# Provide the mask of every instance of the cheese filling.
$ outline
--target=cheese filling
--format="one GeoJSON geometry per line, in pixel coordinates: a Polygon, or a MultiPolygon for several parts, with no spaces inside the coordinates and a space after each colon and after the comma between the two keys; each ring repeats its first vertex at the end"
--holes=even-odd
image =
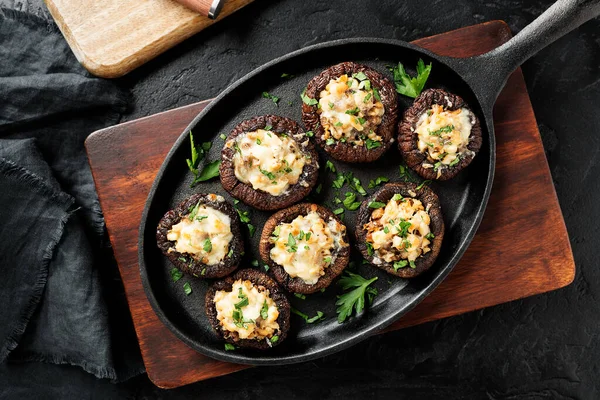
{"type": "Polygon", "coordinates": [[[240,339],[259,339],[270,338],[279,333],[280,328],[277,319],[279,315],[279,311],[275,302],[270,296],[270,291],[262,286],[256,286],[251,281],[239,279],[233,283],[231,292],[220,290],[216,292],[213,299],[217,313],[217,318],[221,326],[229,332],[236,333],[240,339]]]}
{"type": "Polygon", "coordinates": [[[194,256],[194,258],[207,265],[215,265],[222,261],[229,251],[229,244],[233,237],[231,230],[231,222],[230,217],[220,211],[198,203],[197,205],[192,208],[189,214],[182,218],[180,222],[172,226],[167,235],[167,240],[176,242],[174,247],[170,248],[168,252],[175,251],[190,254],[194,256]]]}
{"type": "Polygon", "coordinates": [[[325,133],[322,138],[328,144],[332,144],[336,141],[347,142],[356,146],[366,145],[369,149],[381,146],[382,138],[375,133],[382,120],[384,113],[384,106],[380,100],[378,92],[364,74],[361,72],[349,77],[345,74],[329,82],[324,90],[319,95],[319,107],[320,121],[325,133]]]}
{"type": "MultiPolygon", "coordinates": [[[[430,245],[434,235],[430,233],[430,216],[420,200],[412,198],[403,198],[399,195],[395,195],[385,206],[374,210],[368,223],[363,226],[367,233],[366,239],[367,245],[373,253],[375,263],[388,262],[399,262],[394,266],[399,268],[407,266],[406,260],[413,262],[420,256],[431,251],[430,245]]],[[[415,267],[411,262],[410,266],[415,267]]]]}
{"type": "Polygon", "coordinates": [[[288,136],[268,131],[263,129],[242,134],[232,144],[236,151],[233,159],[234,171],[237,179],[244,183],[249,184],[256,190],[261,190],[275,196],[283,195],[290,186],[298,183],[306,161],[306,157],[302,152],[297,142],[288,136]]]}
{"type": "Polygon", "coordinates": [[[422,165],[426,168],[434,168],[438,173],[439,178],[442,169],[456,165],[460,160],[461,156],[469,151],[467,147],[469,143],[471,130],[474,123],[474,117],[468,109],[463,108],[452,111],[445,110],[441,105],[434,104],[431,108],[421,115],[416,124],[415,130],[418,136],[418,147],[419,151],[426,154],[429,162],[422,165]]]}
{"type": "Polygon", "coordinates": [[[298,277],[307,284],[315,284],[321,276],[325,274],[325,270],[334,263],[339,249],[349,245],[343,241],[346,227],[332,218],[326,223],[314,209],[306,215],[300,215],[290,222],[278,225],[270,239],[274,245],[270,252],[270,256],[273,261],[283,267],[287,274],[294,278],[298,277]]]}

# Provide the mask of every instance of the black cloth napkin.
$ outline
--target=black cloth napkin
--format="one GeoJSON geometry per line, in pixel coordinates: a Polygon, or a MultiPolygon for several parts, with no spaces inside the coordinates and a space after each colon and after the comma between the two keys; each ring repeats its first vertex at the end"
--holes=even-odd
{"type": "Polygon", "coordinates": [[[0,9],[0,362],[39,361],[78,366],[100,378],[124,380],[144,371],[123,291],[106,233],[103,219],[84,148],[84,140],[93,131],[116,123],[127,106],[127,95],[113,82],[93,77],[80,66],[57,28],[45,21],[24,13],[0,9]]]}

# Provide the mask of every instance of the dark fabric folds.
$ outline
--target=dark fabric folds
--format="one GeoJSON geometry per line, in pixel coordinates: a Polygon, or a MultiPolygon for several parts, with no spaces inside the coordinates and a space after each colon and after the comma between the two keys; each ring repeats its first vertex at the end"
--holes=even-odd
{"type": "Polygon", "coordinates": [[[0,361],[16,362],[39,361],[78,366],[100,378],[123,380],[144,371],[123,290],[106,233],[103,219],[84,148],[84,139],[94,131],[116,123],[127,106],[127,95],[113,82],[93,77],[80,66],[58,30],[47,22],[24,13],[0,9],[0,302],[0,361]]]}

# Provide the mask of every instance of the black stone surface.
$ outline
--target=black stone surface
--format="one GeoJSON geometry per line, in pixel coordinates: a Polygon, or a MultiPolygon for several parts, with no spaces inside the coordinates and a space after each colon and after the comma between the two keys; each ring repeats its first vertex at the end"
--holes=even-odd
{"type": "MultiPolygon", "coordinates": [[[[158,390],[144,375],[119,385],[96,379],[75,367],[38,364],[0,365],[1,383],[19,389],[20,398],[127,398],[134,399],[241,398],[351,398],[540,399],[600,399],[600,275],[598,257],[600,170],[600,22],[595,19],[545,49],[523,66],[524,72],[570,237],[578,269],[574,283],[565,289],[371,338],[347,351],[313,362],[288,367],[256,368],[171,391],[158,390]]],[[[310,44],[343,37],[372,36],[410,40],[493,19],[504,19],[516,33],[551,4],[550,0],[536,1],[501,0],[409,1],[369,0],[337,1],[260,0],[187,41],[119,81],[132,90],[133,106],[126,121],[212,97],[250,70],[278,56],[310,44]]],[[[40,0],[0,0],[0,5],[47,15],[40,0]]],[[[6,387],[0,386],[0,399],[7,398],[6,387]]]]}

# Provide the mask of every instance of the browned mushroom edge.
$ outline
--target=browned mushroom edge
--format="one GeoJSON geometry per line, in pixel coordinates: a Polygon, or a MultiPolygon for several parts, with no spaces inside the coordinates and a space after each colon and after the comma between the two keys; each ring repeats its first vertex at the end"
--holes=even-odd
{"type": "Polygon", "coordinates": [[[272,115],[258,116],[242,122],[235,127],[227,138],[221,153],[220,178],[223,188],[234,197],[255,208],[262,210],[273,210],[286,207],[299,201],[308,195],[317,182],[319,166],[318,154],[314,146],[298,123],[288,118],[272,115]],[[235,154],[235,150],[232,145],[226,145],[235,140],[239,136],[245,133],[255,131],[270,126],[271,132],[278,134],[286,134],[298,144],[306,159],[305,165],[297,183],[289,187],[285,193],[279,196],[275,196],[263,191],[254,189],[251,185],[239,181],[235,174],[233,158],[235,154]]]}
{"type": "Polygon", "coordinates": [[[265,349],[279,345],[285,340],[290,327],[290,304],[284,293],[274,280],[264,273],[254,269],[243,269],[238,271],[234,274],[222,280],[216,282],[208,288],[205,297],[205,309],[209,322],[219,337],[223,339],[227,342],[244,348],[265,349]],[[237,280],[249,280],[260,289],[261,286],[269,290],[269,296],[275,303],[279,312],[279,316],[276,320],[280,328],[278,335],[278,340],[274,343],[269,340],[261,339],[240,339],[237,334],[224,329],[220,324],[217,316],[217,312],[214,300],[215,293],[220,290],[227,291],[231,291],[233,283],[237,280]]]}
{"type": "Polygon", "coordinates": [[[447,180],[452,178],[469,165],[481,147],[482,141],[482,131],[479,119],[460,96],[453,94],[441,89],[427,89],[416,98],[412,106],[405,111],[403,118],[398,125],[398,147],[407,165],[425,179],[447,180]],[[440,177],[437,176],[438,172],[431,168],[425,168],[422,163],[428,163],[427,155],[418,150],[418,135],[415,129],[420,116],[435,104],[441,105],[446,110],[451,111],[464,108],[470,111],[475,121],[471,128],[470,139],[467,148],[470,152],[461,155],[461,159],[456,165],[441,169],[440,177]]]}
{"type": "Polygon", "coordinates": [[[345,74],[351,75],[362,71],[371,82],[372,87],[377,88],[384,108],[384,113],[381,124],[376,128],[376,134],[382,137],[382,146],[370,150],[365,146],[355,146],[349,143],[344,143],[336,140],[333,145],[327,145],[323,138],[324,130],[321,124],[317,105],[309,105],[303,102],[302,107],[302,120],[307,129],[313,131],[316,142],[332,157],[337,160],[354,163],[371,162],[381,157],[390,147],[394,141],[396,123],[398,118],[397,95],[393,84],[379,72],[369,67],[352,62],[344,62],[328,68],[315,77],[308,83],[305,94],[309,98],[319,100],[320,93],[332,79],[336,79],[345,74]]]}
{"type": "Polygon", "coordinates": [[[158,247],[171,263],[185,273],[198,278],[219,278],[228,275],[238,267],[244,252],[244,245],[240,228],[240,222],[236,211],[223,197],[213,194],[194,194],[180,203],[177,207],[167,212],[159,222],[156,233],[156,238],[158,247]],[[167,240],[167,233],[174,225],[180,222],[182,218],[190,213],[192,208],[198,203],[219,211],[227,215],[231,220],[230,228],[233,236],[229,244],[229,252],[222,261],[214,265],[207,265],[196,259],[191,254],[168,250],[174,248],[175,242],[167,240]]]}
{"type": "Polygon", "coordinates": [[[279,211],[271,216],[265,223],[260,239],[259,250],[262,259],[269,267],[269,273],[287,290],[294,293],[310,294],[325,288],[329,286],[334,279],[341,274],[348,264],[350,256],[350,246],[346,232],[343,237],[343,241],[348,245],[338,250],[334,262],[325,269],[324,273],[315,284],[308,284],[298,277],[292,278],[285,270],[282,266],[274,262],[270,256],[270,252],[274,245],[270,242],[270,238],[277,226],[283,223],[289,223],[300,215],[306,215],[311,211],[315,211],[323,220],[328,221],[332,219],[345,226],[330,210],[320,205],[309,203],[301,203],[279,211]]]}
{"type": "Polygon", "coordinates": [[[439,254],[444,234],[444,223],[441,208],[438,197],[428,186],[423,186],[417,189],[417,185],[413,183],[388,183],[364,201],[358,211],[355,234],[357,242],[357,246],[365,259],[373,265],[385,271],[390,274],[405,278],[412,278],[419,275],[431,267],[439,254]],[[425,207],[430,207],[428,211],[430,218],[430,230],[435,236],[432,242],[431,251],[418,257],[415,261],[416,268],[406,267],[394,271],[393,263],[385,262],[378,264],[373,263],[374,255],[368,252],[366,244],[366,230],[362,227],[369,222],[371,215],[374,210],[367,205],[371,202],[379,202],[387,204],[395,194],[399,194],[405,197],[411,197],[420,200],[425,207]]]}

